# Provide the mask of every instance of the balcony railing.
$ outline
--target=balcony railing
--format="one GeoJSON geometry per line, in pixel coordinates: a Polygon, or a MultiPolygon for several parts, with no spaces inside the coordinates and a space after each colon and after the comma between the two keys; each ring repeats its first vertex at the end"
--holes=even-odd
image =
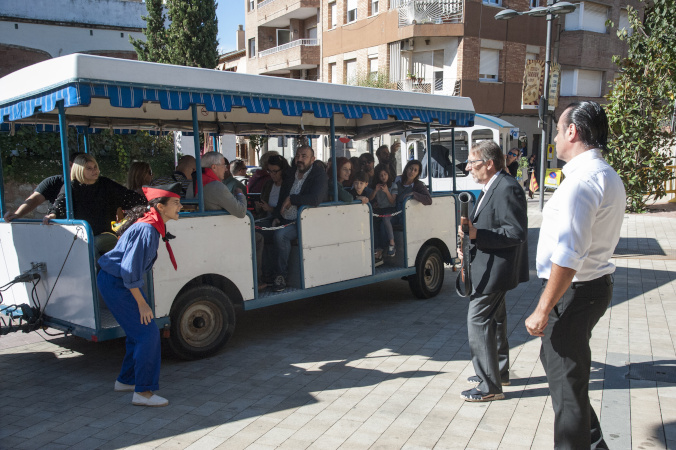
{"type": "Polygon", "coordinates": [[[399,23],[399,27],[403,27],[411,25],[428,24],[462,23],[463,19],[463,10],[464,0],[391,0],[390,7],[391,10],[398,9],[399,23]]]}
{"type": "Polygon", "coordinates": [[[282,45],[265,50],[259,52],[258,55],[260,57],[264,57],[275,53],[293,48],[299,46],[315,46],[319,45],[318,39],[298,39],[282,45]]]}
{"type": "Polygon", "coordinates": [[[265,0],[261,2],[257,5],[258,8],[262,8],[262,7],[267,5],[271,3],[276,0],[265,0]]]}
{"type": "Polygon", "coordinates": [[[427,80],[416,79],[418,80],[408,79],[402,80],[397,82],[397,90],[409,92],[427,93],[441,95],[458,96],[460,93],[460,80],[453,78],[439,78],[441,79],[427,80]]]}

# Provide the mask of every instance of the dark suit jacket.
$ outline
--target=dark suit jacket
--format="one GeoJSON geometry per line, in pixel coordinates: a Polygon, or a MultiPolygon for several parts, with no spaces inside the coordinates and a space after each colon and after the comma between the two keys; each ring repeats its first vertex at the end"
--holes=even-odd
{"type": "Polygon", "coordinates": [[[284,175],[280,192],[278,204],[273,213],[275,217],[282,218],[281,213],[281,207],[288,196],[290,198],[291,204],[297,206],[317,206],[321,203],[327,200],[328,186],[328,177],[322,165],[315,162],[312,169],[302,186],[299,194],[289,195],[294,182],[296,170],[295,167],[291,167],[284,175]]]}
{"type": "Polygon", "coordinates": [[[527,239],[528,235],[527,206],[524,190],[515,179],[502,171],[485,194],[479,209],[472,212],[469,216],[477,230],[477,236],[470,251],[472,260],[471,273],[473,295],[484,295],[499,291],[506,291],[529,279],[527,239]]]}

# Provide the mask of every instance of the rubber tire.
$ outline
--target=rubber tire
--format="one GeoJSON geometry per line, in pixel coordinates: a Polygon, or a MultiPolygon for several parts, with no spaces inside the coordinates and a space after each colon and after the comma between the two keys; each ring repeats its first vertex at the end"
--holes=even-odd
{"type": "Polygon", "coordinates": [[[182,293],[173,303],[170,314],[171,325],[169,341],[169,345],[173,353],[180,358],[190,360],[202,358],[212,355],[224,346],[234,332],[236,319],[234,308],[229,298],[221,289],[208,285],[194,287],[182,293]],[[197,327],[194,322],[199,318],[205,322],[197,327]]]}
{"type": "Polygon", "coordinates": [[[428,299],[434,297],[439,294],[443,286],[444,280],[444,263],[441,251],[436,246],[428,245],[421,249],[416,259],[416,273],[408,277],[409,286],[414,295],[418,298],[423,299],[428,299]]]}

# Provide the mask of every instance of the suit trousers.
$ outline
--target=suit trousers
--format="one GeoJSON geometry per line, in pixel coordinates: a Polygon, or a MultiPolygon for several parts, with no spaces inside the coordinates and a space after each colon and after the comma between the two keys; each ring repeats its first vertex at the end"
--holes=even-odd
{"type": "Polygon", "coordinates": [[[484,295],[471,295],[469,304],[467,322],[469,343],[475,374],[483,381],[476,387],[483,393],[493,394],[502,393],[502,381],[509,381],[509,346],[506,333],[506,316],[505,291],[499,291],[484,295]]]}
{"type": "Polygon", "coordinates": [[[613,281],[610,274],[591,281],[573,283],[549,314],[548,324],[544,331],[540,356],[547,378],[555,414],[554,439],[556,449],[607,449],[602,433],[599,421],[589,401],[589,384],[591,364],[591,352],[589,344],[593,328],[605,313],[612,298],[613,281]]]}

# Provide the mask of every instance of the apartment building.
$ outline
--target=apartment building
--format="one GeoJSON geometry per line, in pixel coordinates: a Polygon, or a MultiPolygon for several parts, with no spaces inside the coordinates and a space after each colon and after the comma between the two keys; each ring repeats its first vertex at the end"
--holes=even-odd
{"type": "Polygon", "coordinates": [[[142,32],[146,25],[140,16],[147,15],[146,4],[140,0],[7,0],[3,0],[0,10],[0,60],[4,61],[0,67],[0,77],[32,64],[56,57],[74,53],[84,53],[130,59],[137,59],[137,55],[129,40],[129,36],[139,39],[146,39],[142,32]]]}
{"type": "MultiPolygon", "coordinates": [[[[542,17],[519,16],[507,21],[496,21],[494,15],[507,7],[521,12],[546,4],[546,0],[263,0],[246,0],[247,72],[312,79],[330,83],[361,84],[369,77],[390,88],[439,95],[458,95],[472,98],[477,112],[498,116],[518,127],[520,139],[526,139],[529,153],[540,146],[541,133],[536,110],[521,110],[521,95],[525,62],[529,59],[545,60],[546,20],[542,17]]],[[[636,0],[595,0],[578,2],[576,12],[553,21],[552,57],[562,65],[560,106],[555,113],[557,117],[563,107],[574,100],[589,99],[602,102],[616,71],[611,55],[626,53],[625,44],[616,36],[617,28],[628,27],[627,4],[642,11],[642,5],[636,0]],[[608,18],[615,23],[612,27],[605,25],[608,18]]]]}

